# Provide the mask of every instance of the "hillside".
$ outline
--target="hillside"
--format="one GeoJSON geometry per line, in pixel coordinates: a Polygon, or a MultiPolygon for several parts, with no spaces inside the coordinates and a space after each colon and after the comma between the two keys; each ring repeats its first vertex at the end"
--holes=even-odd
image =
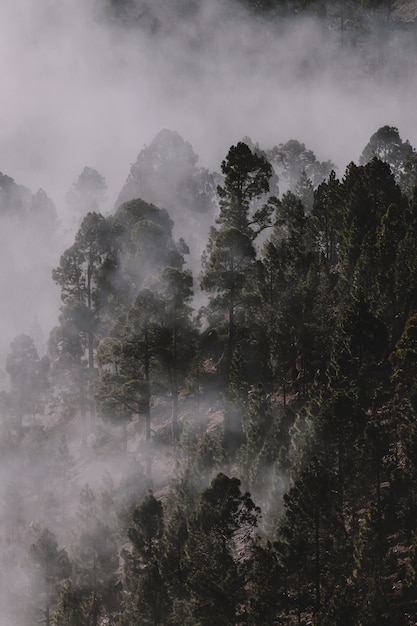
{"type": "Polygon", "coordinates": [[[417,626],[417,131],[415,120],[417,2],[301,0],[67,0],[39,3],[5,0],[0,21],[0,72],[3,77],[0,137],[0,548],[0,626],[417,626]]]}
{"type": "MultiPolygon", "coordinates": [[[[358,165],[350,163],[341,179],[302,144],[294,140],[269,149],[241,142],[231,147],[221,164],[217,191],[218,213],[208,234],[198,282],[207,302],[201,309],[193,298],[193,275],[185,266],[186,244],[173,238],[173,222],[165,208],[141,199],[129,199],[106,217],[90,210],[53,273],[63,299],[59,323],[50,333],[47,354],[40,359],[32,337],[21,333],[12,342],[5,366],[11,388],[1,394],[0,446],[2,451],[1,580],[2,626],[44,621],[50,625],[213,624],[261,624],[380,625],[410,626],[416,613],[416,354],[417,294],[414,252],[416,245],[416,151],[395,127],[380,127],[365,145],[358,165]],[[281,179],[286,189],[278,197],[269,195],[270,180],[276,193],[281,179]]],[[[157,171],[143,150],[140,157],[154,173],[149,183],[158,191],[157,171]]],[[[172,186],[166,151],[160,185],[172,186]]],[[[177,135],[162,133],[153,147],[165,136],[194,151],[177,135]]]]}

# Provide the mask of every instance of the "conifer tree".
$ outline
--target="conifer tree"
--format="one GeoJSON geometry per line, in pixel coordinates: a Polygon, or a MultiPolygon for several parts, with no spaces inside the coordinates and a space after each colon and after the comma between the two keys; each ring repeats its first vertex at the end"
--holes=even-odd
{"type": "MultiPolygon", "coordinates": [[[[281,550],[287,573],[296,594],[298,611],[312,611],[316,614],[320,612],[323,599],[329,592],[333,583],[334,558],[339,544],[343,544],[344,530],[337,502],[334,497],[334,479],[332,474],[317,458],[313,458],[297,478],[284,498],[285,512],[279,523],[279,537],[283,542],[281,550]]],[[[338,562],[339,572],[345,571],[349,564],[346,554],[341,553],[345,562],[338,562]]]]}
{"type": "Polygon", "coordinates": [[[236,544],[239,540],[248,546],[259,519],[260,511],[253,502],[249,493],[242,493],[240,489],[240,480],[219,473],[202,493],[196,510],[189,520],[189,535],[186,549],[188,565],[187,586],[190,592],[192,609],[195,621],[203,626],[209,626],[215,614],[218,625],[226,626],[238,619],[237,610],[240,604],[245,601],[245,563],[248,557],[243,553],[239,558],[236,544]]]}
{"type": "Polygon", "coordinates": [[[50,350],[56,372],[59,368],[67,375],[73,376],[78,387],[78,407],[83,425],[83,446],[86,447],[88,434],[95,417],[95,408],[93,388],[96,371],[95,366],[95,353],[100,336],[100,316],[105,299],[101,283],[103,268],[112,254],[109,225],[104,217],[97,213],[87,213],[76,235],[74,244],[64,252],[60,260],[60,264],[52,273],[53,280],[61,287],[61,297],[62,303],[59,327],[50,336],[50,350]],[[88,416],[92,424],[87,423],[88,416]],[[71,367],[67,367],[70,361],[71,367]]]}
{"type": "Polygon", "coordinates": [[[272,377],[275,383],[282,382],[285,396],[288,384],[292,385],[298,377],[301,381],[302,391],[305,391],[305,374],[313,337],[308,330],[311,316],[313,311],[308,299],[308,278],[310,270],[317,256],[302,203],[292,192],[287,192],[276,205],[272,232],[266,244],[261,279],[258,283],[263,306],[260,311],[266,329],[267,343],[269,347],[269,357],[272,377]]]}
{"type": "Polygon", "coordinates": [[[340,234],[342,242],[340,259],[341,267],[341,279],[339,283],[339,289],[342,298],[348,294],[351,286],[355,289],[362,288],[368,299],[373,291],[373,283],[368,272],[363,271],[372,257],[382,217],[391,204],[396,204],[399,209],[403,206],[405,201],[399,187],[396,183],[388,165],[375,157],[364,166],[359,167],[351,163],[348,167],[341,185],[342,210],[341,217],[342,226],[340,234]]]}
{"type": "Polygon", "coordinates": [[[81,491],[78,515],[78,525],[72,549],[75,587],[81,592],[83,606],[91,626],[99,626],[102,619],[112,620],[119,613],[119,599],[118,576],[119,560],[117,546],[113,532],[103,519],[95,494],[87,484],[81,491]]]}
{"type": "Polygon", "coordinates": [[[370,161],[375,157],[389,164],[392,172],[398,182],[400,181],[405,169],[405,162],[416,154],[408,140],[403,142],[398,132],[398,128],[385,125],[377,130],[371,137],[368,143],[365,147],[360,158],[360,164],[363,165],[370,161]]]}
{"type": "Polygon", "coordinates": [[[229,381],[233,358],[238,339],[237,332],[238,313],[244,318],[248,315],[248,304],[254,276],[256,255],[254,247],[254,241],[259,232],[267,225],[273,206],[269,201],[251,215],[251,203],[269,192],[269,180],[272,174],[272,167],[264,157],[254,153],[244,142],[230,148],[228,155],[222,163],[222,172],[225,178],[223,186],[218,187],[220,202],[220,213],[217,222],[217,227],[211,229],[208,245],[202,261],[203,269],[201,279],[201,288],[210,294],[210,307],[214,314],[224,317],[226,328],[226,355],[225,377],[229,381]]]}
{"type": "Polygon", "coordinates": [[[6,371],[10,377],[10,384],[9,403],[14,415],[14,423],[13,428],[20,437],[22,433],[23,419],[28,416],[32,417],[37,413],[42,413],[42,401],[46,388],[46,375],[49,361],[40,359],[32,338],[25,334],[21,334],[12,341],[6,361],[6,371]]]}
{"type": "Polygon", "coordinates": [[[67,553],[64,548],[59,549],[55,535],[47,528],[43,528],[40,532],[37,541],[31,545],[29,552],[29,567],[33,589],[33,598],[36,608],[36,612],[40,611],[40,620],[48,626],[52,625],[52,610],[56,602],[59,591],[59,585],[71,575],[71,566],[67,553]],[[38,602],[42,602],[42,607],[39,606],[38,602]]]}
{"type": "Polygon", "coordinates": [[[88,622],[88,615],[85,609],[82,592],[74,587],[73,583],[69,580],[64,583],[60,592],[53,618],[53,626],[86,626],[88,622]]]}
{"type": "Polygon", "coordinates": [[[314,201],[311,215],[312,219],[312,226],[319,249],[323,251],[326,261],[332,266],[337,262],[340,245],[340,206],[341,202],[340,193],[340,183],[333,170],[327,179],[318,186],[314,193],[314,201]]]}
{"type": "Polygon", "coordinates": [[[132,626],[140,620],[143,625],[158,626],[164,622],[167,610],[168,597],[165,583],[160,572],[159,557],[159,547],[164,531],[164,514],[161,502],[154,497],[150,490],[143,500],[136,508],[133,514],[133,523],[128,532],[129,539],[132,545],[132,553],[125,553],[125,584],[130,593],[130,601],[125,612],[127,621],[126,623],[132,626]]]}

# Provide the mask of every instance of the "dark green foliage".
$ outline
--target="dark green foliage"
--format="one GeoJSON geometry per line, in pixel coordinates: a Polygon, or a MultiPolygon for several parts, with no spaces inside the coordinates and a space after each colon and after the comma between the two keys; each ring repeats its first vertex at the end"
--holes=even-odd
{"type": "Polygon", "coordinates": [[[284,578],[283,569],[278,560],[278,555],[269,542],[264,545],[260,542],[253,544],[251,556],[249,560],[248,575],[250,583],[250,589],[248,607],[248,624],[255,626],[262,624],[266,626],[273,626],[276,622],[276,616],[279,610],[280,606],[285,606],[283,582],[284,578]]]}
{"type": "Polygon", "coordinates": [[[96,496],[87,484],[80,493],[80,504],[78,514],[78,525],[72,549],[75,587],[80,591],[83,609],[87,617],[87,622],[94,626],[98,626],[102,619],[111,619],[119,613],[119,590],[118,583],[119,555],[114,533],[104,520],[96,496]]]}
{"type": "Polygon", "coordinates": [[[203,271],[201,278],[201,288],[211,294],[210,309],[223,317],[227,327],[227,343],[225,347],[226,363],[226,380],[229,384],[233,359],[239,340],[239,327],[245,326],[252,296],[253,283],[256,270],[254,241],[259,232],[267,226],[273,209],[273,202],[269,201],[252,213],[250,210],[252,202],[261,198],[269,192],[269,181],[272,175],[272,167],[265,157],[254,152],[245,144],[241,142],[231,147],[226,158],[222,163],[222,172],[225,176],[223,186],[217,187],[220,200],[220,214],[217,220],[218,228],[212,228],[207,248],[202,260],[203,271]]]}
{"type": "Polygon", "coordinates": [[[168,595],[165,583],[160,572],[159,558],[159,545],[161,541],[164,529],[164,517],[162,504],[153,495],[151,490],[136,508],[133,514],[133,524],[128,531],[128,536],[132,546],[131,552],[126,552],[124,556],[125,562],[125,585],[131,594],[122,618],[122,623],[127,624],[138,623],[134,620],[140,619],[142,623],[157,626],[164,622],[167,608],[168,595]]]}
{"type": "Polygon", "coordinates": [[[46,528],[40,530],[38,539],[31,547],[29,551],[29,560],[28,565],[30,572],[30,578],[34,588],[33,593],[36,604],[35,612],[39,620],[44,622],[48,626],[51,624],[52,609],[56,602],[59,590],[59,585],[71,575],[71,567],[69,559],[65,549],[59,549],[55,535],[46,528]]]}
{"type": "MultiPolygon", "coordinates": [[[[220,213],[208,239],[201,278],[209,303],[198,312],[201,328],[193,319],[193,276],[185,266],[186,243],[172,241],[172,221],[165,210],[136,199],[126,203],[109,218],[90,212],[53,275],[63,291],[60,323],[50,336],[49,359],[39,359],[31,338],[21,334],[13,343],[6,367],[11,390],[1,392],[0,446],[13,478],[4,480],[0,560],[13,575],[24,561],[29,584],[22,612],[53,626],[179,626],[313,624],[324,626],[407,625],[406,615],[415,615],[417,508],[417,265],[417,196],[400,188],[406,172],[396,128],[373,139],[375,156],[360,165],[350,164],[341,182],[300,143],[291,141],[270,152],[282,181],[293,187],[279,198],[268,198],[272,167],[261,150],[251,142],[233,145],[222,165],[223,180],[218,189],[220,213]],[[96,400],[98,417],[107,421],[87,456],[80,455],[68,418],[93,416],[96,400]],[[87,473],[96,482],[103,465],[107,471],[100,491],[83,488],[77,513],[71,499],[79,478],[87,473]],[[51,532],[40,529],[45,519],[62,541],[70,524],[69,558],[51,532]],[[23,455],[19,466],[12,461],[17,451],[23,455]]],[[[185,171],[194,171],[195,155],[184,144],[185,171]]],[[[298,9],[320,11],[319,3],[300,3],[298,9]]],[[[12,586],[2,576],[1,602],[12,586]]],[[[25,623],[17,609],[10,623],[25,623]]],[[[51,209],[41,193],[37,204],[51,209]]],[[[368,11],[370,3],[360,3],[358,10],[368,11]]]]}
{"type": "Polygon", "coordinates": [[[130,529],[128,534],[135,550],[142,561],[146,563],[150,562],[154,555],[155,547],[162,536],[163,528],[163,510],[161,502],[156,499],[151,491],[144,499],[134,512],[133,517],[134,526],[130,529]]]}
{"type": "Polygon", "coordinates": [[[67,581],[62,587],[57,604],[53,619],[53,626],[86,626],[88,617],[84,609],[83,598],[82,592],[74,588],[71,581],[67,581]]]}
{"type": "Polygon", "coordinates": [[[320,184],[315,191],[312,212],[312,227],[318,246],[324,253],[325,259],[330,265],[334,265],[337,261],[340,244],[340,226],[341,210],[340,183],[333,170],[327,179],[320,184]]]}
{"type": "Polygon", "coordinates": [[[388,587],[388,582],[386,578],[387,570],[387,548],[380,531],[379,517],[375,510],[371,510],[357,536],[354,549],[354,584],[359,586],[356,591],[356,603],[358,607],[357,623],[375,626],[389,623],[387,614],[388,610],[388,601],[387,597],[388,587]],[[365,572],[365,581],[362,577],[365,572]]]}
{"type": "Polygon", "coordinates": [[[190,302],[193,294],[191,273],[183,269],[184,259],[178,250],[173,265],[164,267],[148,284],[150,288],[143,288],[137,294],[127,314],[123,328],[116,330],[114,338],[108,337],[101,345],[98,352],[98,360],[103,369],[100,376],[97,388],[97,398],[105,416],[109,417],[113,423],[120,423],[125,427],[135,414],[145,414],[145,436],[148,441],[151,435],[150,401],[152,392],[152,382],[157,380],[160,386],[165,385],[171,397],[171,432],[173,441],[177,440],[179,432],[178,415],[178,397],[180,385],[184,385],[195,351],[197,337],[190,318],[191,312],[190,302]]]}
{"type": "MultiPolygon", "coordinates": [[[[315,312],[311,300],[310,282],[313,275],[317,254],[314,249],[311,233],[302,203],[292,192],[287,192],[276,206],[274,223],[272,233],[265,247],[262,271],[258,285],[262,304],[260,311],[266,331],[272,380],[276,384],[283,383],[284,401],[289,386],[304,393],[306,371],[311,367],[309,362],[313,357],[312,350],[313,332],[315,312]]],[[[323,311],[316,312],[322,317],[323,311]]]]}
{"type": "Polygon", "coordinates": [[[345,550],[345,532],[336,496],[334,476],[317,459],[313,459],[301,473],[292,487],[284,497],[285,512],[280,523],[279,534],[287,545],[283,552],[284,563],[295,578],[294,583],[298,589],[296,601],[298,610],[311,610],[315,613],[320,611],[324,597],[331,592],[337,576],[348,575],[349,557],[345,550]],[[328,557],[338,555],[338,564],[328,557]]]}
{"type": "Polygon", "coordinates": [[[346,294],[351,284],[356,288],[361,287],[367,297],[371,296],[373,289],[373,284],[368,273],[363,270],[373,264],[375,244],[382,217],[391,204],[396,204],[398,208],[403,207],[405,202],[400,189],[396,183],[388,165],[375,157],[361,168],[351,163],[347,168],[345,176],[342,182],[341,191],[343,195],[342,214],[342,227],[341,234],[343,242],[341,249],[340,261],[342,270],[341,275],[340,289],[346,294]]]}
{"type": "Polygon", "coordinates": [[[378,129],[371,137],[368,143],[365,147],[360,158],[360,164],[365,164],[375,157],[389,164],[391,170],[397,181],[401,181],[405,173],[405,163],[410,161],[411,157],[415,155],[415,152],[408,141],[403,142],[400,138],[397,127],[391,127],[386,125],[378,129]]]}
{"type": "Polygon", "coordinates": [[[202,492],[197,509],[190,519],[187,546],[187,560],[188,566],[187,587],[190,592],[192,611],[197,623],[203,626],[210,624],[214,614],[217,622],[225,626],[235,619],[237,608],[244,599],[244,589],[245,555],[237,556],[237,542],[248,542],[258,521],[260,510],[255,506],[248,493],[242,494],[239,479],[230,478],[221,473],[213,480],[210,486],[202,492]]]}

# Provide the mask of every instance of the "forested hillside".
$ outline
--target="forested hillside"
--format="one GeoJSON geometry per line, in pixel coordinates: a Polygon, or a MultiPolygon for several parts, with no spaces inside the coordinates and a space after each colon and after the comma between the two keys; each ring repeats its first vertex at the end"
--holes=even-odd
{"type": "MultiPolygon", "coordinates": [[[[417,292],[415,251],[417,243],[417,153],[393,126],[379,128],[366,144],[358,164],[351,162],[341,176],[296,139],[265,149],[247,138],[230,147],[216,175],[196,168],[197,156],[178,134],[164,131],[138,159],[121,194],[141,182],[140,172],[153,172],[146,189],[186,199],[179,231],[186,235],[185,210],[194,229],[201,215],[208,224],[200,269],[193,275],[186,238],[173,237],[175,201],[171,211],[140,198],[128,198],[106,217],[97,210],[106,183],[98,173],[86,168],[68,196],[84,216],[72,244],[63,253],[51,276],[61,292],[60,323],[50,331],[47,353],[40,356],[33,338],[21,332],[11,343],[5,366],[11,388],[1,393],[2,508],[1,513],[1,626],[45,623],[51,626],[301,624],[332,625],[414,625],[416,613],[417,490],[416,367],[417,292]],[[178,165],[170,179],[161,163],[161,151],[178,165]]],[[[25,200],[28,220],[34,209],[27,191],[6,179],[7,188],[25,200]]],[[[54,213],[45,196],[37,196],[48,217],[54,213]]]]}
{"type": "Polygon", "coordinates": [[[68,0],[40,2],[2,0],[0,10],[0,288],[0,626],[417,626],[417,159],[415,118],[417,1],[411,0],[68,0]]]}

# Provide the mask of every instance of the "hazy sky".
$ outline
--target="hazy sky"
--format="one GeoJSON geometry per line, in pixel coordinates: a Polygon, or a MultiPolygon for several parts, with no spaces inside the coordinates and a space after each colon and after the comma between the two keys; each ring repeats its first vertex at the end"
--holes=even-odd
{"type": "Polygon", "coordinates": [[[207,2],[203,13],[191,23],[175,22],[175,16],[161,17],[167,27],[155,37],[108,28],[94,20],[87,0],[3,0],[0,9],[0,70],[2,82],[2,97],[0,101],[0,170],[32,188],[44,187],[57,203],[85,165],[97,168],[107,179],[114,199],[140,149],[162,128],[167,127],[178,131],[193,144],[202,165],[218,168],[230,145],[246,135],[268,147],[295,137],[310,146],[321,160],[331,158],[342,168],[351,160],[356,160],[370,135],[383,123],[399,126],[401,136],[417,143],[415,120],[414,85],[408,73],[402,83],[397,69],[405,68],[406,55],[401,56],[401,43],[385,44],[389,66],[403,60],[394,73],[395,83],[380,73],[376,76],[345,51],[341,59],[337,31],[323,33],[309,22],[287,30],[285,36],[276,36],[270,27],[246,20],[236,10],[226,13],[215,1],[207,2]]]}

